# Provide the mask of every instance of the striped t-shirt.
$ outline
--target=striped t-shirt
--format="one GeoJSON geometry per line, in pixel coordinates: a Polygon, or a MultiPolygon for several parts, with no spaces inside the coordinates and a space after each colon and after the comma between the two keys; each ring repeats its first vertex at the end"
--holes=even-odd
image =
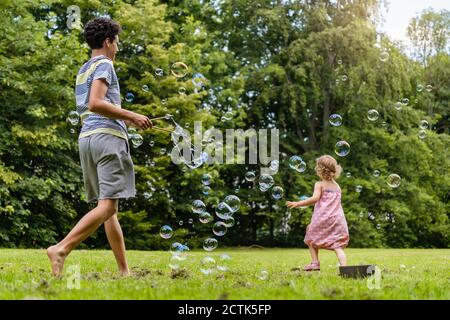
{"type": "Polygon", "coordinates": [[[106,117],[102,115],[90,112],[88,106],[90,91],[93,81],[99,79],[104,79],[109,86],[104,99],[120,109],[121,107],[121,102],[119,82],[112,62],[108,57],[101,55],[92,58],[82,66],[78,73],[76,83],[76,87],[75,91],[77,111],[81,118],[82,122],[82,127],[79,138],[85,137],[95,133],[108,133],[128,140],[126,125],[123,120],[117,120],[106,117]]]}

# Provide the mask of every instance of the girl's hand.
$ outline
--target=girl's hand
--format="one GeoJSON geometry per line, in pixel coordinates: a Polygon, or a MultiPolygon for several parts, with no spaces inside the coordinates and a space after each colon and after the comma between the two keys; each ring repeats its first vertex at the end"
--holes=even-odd
{"type": "Polygon", "coordinates": [[[298,202],[293,202],[287,201],[289,202],[286,202],[287,207],[290,208],[296,208],[300,205],[299,204],[298,202]]]}

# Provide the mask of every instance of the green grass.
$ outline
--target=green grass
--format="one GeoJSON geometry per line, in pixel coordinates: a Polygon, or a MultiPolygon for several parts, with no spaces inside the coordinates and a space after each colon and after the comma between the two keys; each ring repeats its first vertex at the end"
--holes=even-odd
{"type": "Polygon", "coordinates": [[[309,263],[309,252],[303,249],[234,249],[215,251],[209,254],[218,260],[220,254],[227,253],[231,258],[228,272],[205,275],[199,271],[201,259],[208,254],[202,251],[191,251],[187,259],[182,262],[182,271],[174,272],[168,267],[171,253],[159,251],[128,251],[127,256],[133,275],[126,278],[119,277],[112,251],[78,250],[73,252],[66,261],[65,268],[66,276],[61,279],[54,279],[50,274],[50,267],[45,250],[0,249],[0,299],[260,299],[450,299],[450,249],[346,249],[349,265],[360,264],[377,264],[381,270],[380,289],[369,289],[367,279],[344,279],[338,276],[337,260],[333,252],[323,250],[320,254],[322,271],[311,273],[291,271],[293,267],[309,263]],[[68,289],[67,283],[70,278],[67,271],[71,265],[79,265],[81,274],[80,289],[68,289]],[[262,281],[258,276],[262,270],[268,271],[268,278],[262,281]]]}

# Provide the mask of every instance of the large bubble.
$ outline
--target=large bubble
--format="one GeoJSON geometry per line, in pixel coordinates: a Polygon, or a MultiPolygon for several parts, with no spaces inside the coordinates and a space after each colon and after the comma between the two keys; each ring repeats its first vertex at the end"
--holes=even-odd
{"type": "Polygon", "coordinates": [[[391,188],[395,188],[399,187],[401,183],[401,179],[399,175],[397,174],[390,174],[387,179],[387,183],[391,188]]]}
{"type": "Polygon", "coordinates": [[[203,245],[203,249],[206,251],[212,251],[216,249],[218,245],[218,241],[214,238],[208,238],[204,240],[203,245]]]}
{"type": "Polygon", "coordinates": [[[206,173],[204,175],[203,173],[201,180],[203,185],[208,186],[211,184],[212,179],[211,175],[210,175],[206,173]]]}
{"type": "Polygon", "coordinates": [[[194,85],[195,86],[201,88],[204,84],[206,79],[205,78],[201,73],[196,73],[193,75],[192,82],[194,85]]]}
{"type": "Polygon", "coordinates": [[[224,236],[226,234],[227,230],[226,224],[224,222],[220,221],[219,221],[214,224],[212,229],[214,234],[217,236],[224,236]]]}
{"type": "Polygon", "coordinates": [[[229,195],[225,197],[224,202],[225,203],[230,207],[233,212],[235,212],[239,210],[241,202],[239,198],[237,196],[233,195],[229,195]]]}
{"type": "Polygon", "coordinates": [[[270,189],[274,184],[274,180],[272,176],[267,174],[264,174],[259,177],[259,186],[260,190],[264,192],[270,189]]]}
{"type": "Polygon", "coordinates": [[[294,155],[289,160],[289,167],[301,173],[305,171],[306,169],[306,164],[300,156],[294,155]]]}
{"type": "Polygon", "coordinates": [[[67,120],[71,125],[76,126],[79,122],[80,118],[77,112],[75,111],[71,111],[68,116],[67,119],[67,120]]]}
{"type": "Polygon", "coordinates": [[[272,190],[272,197],[276,200],[281,200],[279,199],[283,198],[284,192],[283,188],[279,186],[275,186],[272,190]]]}
{"type": "Polygon", "coordinates": [[[143,137],[139,134],[131,134],[130,137],[130,139],[134,148],[138,148],[139,146],[143,144],[143,137]]]}
{"type": "Polygon", "coordinates": [[[180,78],[185,77],[188,72],[188,68],[186,64],[182,62],[175,62],[171,67],[171,72],[175,77],[180,78]]]}
{"type": "Polygon", "coordinates": [[[247,171],[249,172],[246,172],[245,177],[246,180],[252,182],[256,179],[256,175],[255,172],[251,171],[247,171]]]}
{"type": "Polygon", "coordinates": [[[192,204],[192,209],[194,213],[200,213],[205,211],[206,207],[206,205],[202,202],[204,201],[198,200],[194,200],[192,204]]]}
{"type": "Polygon", "coordinates": [[[335,152],[338,156],[343,157],[347,156],[349,154],[350,150],[350,145],[345,141],[340,141],[336,143],[335,148],[335,152]]]}
{"type": "Polygon", "coordinates": [[[160,236],[164,239],[168,239],[172,237],[173,233],[173,231],[171,227],[167,225],[165,225],[160,228],[160,236]]]}
{"type": "Polygon", "coordinates": [[[132,103],[134,99],[134,94],[130,92],[128,92],[125,97],[125,100],[130,103],[132,103]]]}
{"type": "Polygon", "coordinates": [[[212,222],[214,219],[212,215],[210,213],[206,212],[200,212],[199,215],[199,219],[201,223],[206,224],[212,222]]]}
{"type": "Polygon", "coordinates": [[[370,109],[368,112],[367,116],[370,121],[375,121],[379,118],[379,114],[377,110],[374,109],[370,109]]]}
{"type": "Polygon", "coordinates": [[[213,273],[216,267],[216,261],[211,257],[207,256],[202,259],[201,262],[200,270],[203,274],[208,275],[213,273]]]}
{"type": "Polygon", "coordinates": [[[217,206],[215,211],[217,216],[222,219],[226,219],[228,217],[233,215],[233,211],[231,207],[226,203],[224,202],[220,202],[217,206]]]}
{"type": "Polygon", "coordinates": [[[332,126],[336,126],[336,127],[341,125],[342,123],[342,116],[338,114],[331,114],[329,118],[329,122],[332,126]]]}

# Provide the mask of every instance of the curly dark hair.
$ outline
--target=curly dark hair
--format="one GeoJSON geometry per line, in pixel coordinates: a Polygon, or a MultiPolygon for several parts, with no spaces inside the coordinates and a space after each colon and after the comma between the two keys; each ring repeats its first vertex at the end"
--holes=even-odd
{"type": "Polygon", "coordinates": [[[84,30],[84,36],[88,44],[91,49],[102,49],[104,40],[109,38],[112,42],[121,31],[121,26],[116,22],[110,19],[106,18],[94,18],[87,23],[84,30]]]}

